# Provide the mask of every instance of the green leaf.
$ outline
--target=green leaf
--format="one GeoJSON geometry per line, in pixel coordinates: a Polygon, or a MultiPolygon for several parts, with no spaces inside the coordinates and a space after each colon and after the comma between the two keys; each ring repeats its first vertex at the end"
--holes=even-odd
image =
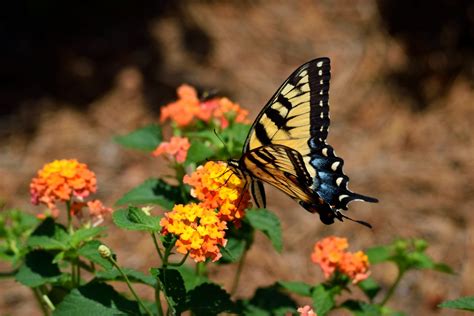
{"type": "Polygon", "coordinates": [[[312,292],[313,286],[303,282],[289,281],[278,281],[278,284],[288,291],[302,296],[310,297],[312,296],[312,292]]]}
{"type": "Polygon", "coordinates": [[[113,213],[113,221],[118,227],[123,228],[128,230],[143,231],[147,231],[151,233],[160,231],[161,229],[159,224],[160,220],[160,217],[150,216],[145,213],[140,209],[132,206],[127,209],[122,209],[118,210],[113,213]]]}
{"type": "Polygon", "coordinates": [[[35,229],[28,239],[27,244],[29,247],[37,249],[56,250],[65,250],[69,248],[68,244],[70,237],[66,231],[65,227],[59,224],[55,223],[54,219],[50,218],[47,218],[35,229]]]}
{"type": "Polygon", "coordinates": [[[31,287],[35,287],[49,283],[55,283],[61,276],[61,272],[57,264],[52,263],[54,256],[48,252],[41,250],[30,251],[25,257],[25,260],[15,277],[17,281],[26,286],[31,287]]]}
{"type": "Polygon", "coordinates": [[[440,272],[451,274],[455,274],[455,273],[451,267],[446,264],[442,263],[435,263],[433,269],[440,272]]]}
{"type": "Polygon", "coordinates": [[[190,147],[188,151],[186,160],[184,164],[188,165],[192,163],[198,164],[213,156],[214,152],[209,146],[204,143],[200,142],[193,142],[190,147]]]}
{"type": "Polygon", "coordinates": [[[474,313],[474,296],[466,296],[468,297],[463,297],[453,300],[451,300],[445,301],[438,305],[439,307],[446,308],[458,309],[462,310],[473,311],[474,313]]]}
{"type": "Polygon", "coordinates": [[[139,204],[156,204],[161,206],[165,209],[171,209],[175,203],[178,203],[182,201],[181,192],[179,188],[168,184],[160,179],[147,179],[145,182],[129,191],[114,204],[116,205],[139,204]]]}
{"type": "Polygon", "coordinates": [[[81,243],[86,241],[91,238],[95,237],[107,229],[104,227],[91,227],[89,228],[83,228],[76,230],[72,236],[71,235],[70,243],[73,248],[75,248],[81,244],[81,243]]]}
{"type": "Polygon", "coordinates": [[[222,256],[220,260],[219,259],[219,263],[226,263],[237,262],[241,257],[245,251],[246,247],[246,240],[233,238],[231,237],[232,238],[228,238],[226,246],[221,248],[221,252],[222,256]]]}
{"type": "Polygon", "coordinates": [[[366,303],[361,301],[351,300],[346,300],[341,306],[351,311],[354,315],[359,316],[377,316],[388,315],[384,313],[383,313],[378,305],[374,305],[366,303]]]}
{"type": "Polygon", "coordinates": [[[377,294],[381,289],[381,287],[377,284],[373,278],[370,277],[362,281],[357,284],[359,288],[363,291],[370,300],[372,300],[377,294]]]}
{"type": "Polygon", "coordinates": [[[370,248],[366,250],[366,255],[368,256],[370,264],[375,264],[387,261],[389,260],[391,255],[391,251],[390,247],[386,246],[378,246],[380,247],[376,247],[370,248]]]}
{"type": "Polygon", "coordinates": [[[212,315],[216,315],[225,312],[231,313],[236,311],[236,307],[235,303],[231,299],[229,294],[218,285],[211,283],[204,283],[189,291],[188,296],[188,307],[196,316],[205,315],[203,316],[212,315]]]}
{"type": "Polygon", "coordinates": [[[281,252],[283,244],[282,243],[282,236],[281,225],[278,217],[268,210],[264,209],[251,209],[246,212],[245,219],[249,222],[251,226],[258,230],[262,231],[271,241],[274,248],[279,252],[281,252]]]}
{"type": "Polygon", "coordinates": [[[82,316],[86,315],[90,316],[97,315],[105,316],[128,315],[141,315],[137,302],[129,300],[125,298],[117,292],[116,292],[112,286],[94,281],[92,282],[73,290],[67,295],[61,303],[57,305],[55,310],[53,313],[54,316],[82,316]]]}
{"type": "Polygon", "coordinates": [[[171,267],[168,269],[173,269],[178,270],[181,275],[183,279],[185,288],[187,292],[195,288],[195,287],[204,283],[209,283],[210,281],[207,277],[199,275],[196,275],[195,271],[196,270],[186,265],[181,265],[183,266],[175,267],[171,267]]]}
{"type": "Polygon", "coordinates": [[[136,130],[126,135],[120,136],[116,136],[114,139],[115,141],[125,147],[145,151],[153,151],[162,141],[162,135],[161,126],[154,124],[152,124],[136,130]]]}
{"type": "Polygon", "coordinates": [[[98,251],[98,247],[103,243],[97,240],[93,240],[86,243],[80,248],[77,250],[77,254],[87,259],[96,264],[98,264],[104,268],[104,269],[109,270],[113,268],[112,262],[111,264],[109,260],[108,260],[104,258],[100,255],[98,251]]]}
{"type": "Polygon", "coordinates": [[[325,289],[323,285],[319,285],[314,288],[312,293],[313,305],[318,316],[323,316],[327,314],[334,306],[334,299],[330,292],[325,289]]]}
{"type": "MultiPolygon", "coordinates": [[[[145,275],[145,274],[139,271],[128,268],[122,268],[122,270],[126,275],[131,282],[139,283],[148,285],[155,288],[156,282],[154,277],[149,275],[145,275]]],[[[111,280],[125,281],[125,280],[121,273],[116,269],[110,269],[112,270],[97,272],[95,275],[96,279],[101,280],[113,281],[111,280]]]]}
{"type": "Polygon", "coordinates": [[[257,289],[254,295],[248,303],[244,303],[244,309],[245,309],[243,314],[247,315],[253,313],[252,315],[281,315],[285,315],[289,312],[292,313],[296,311],[297,304],[288,294],[283,292],[280,286],[275,284],[270,286],[262,288],[257,289]],[[265,314],[262,312],[266,312],[265,314]]]}
{"type": "Polygon", "coordinates": [[[185,309],[186,299],[186,290],[183,279],[179,271],[174,269],[164,269],[162,268],[158,269],[152,268],[150,270],[151,274],[159,279],[162,288],[164,292],[172,306],[170,306],[174,309],[175,313],[179,314],[185,309]]]}
{"type": "Polygon", "coordinates": [[[30,236],[27,243],[28,247],[35,249],[54,250],[64,250],[68,249],[68,245],[62,242],[52,238],[45,236],[30,236]]]}

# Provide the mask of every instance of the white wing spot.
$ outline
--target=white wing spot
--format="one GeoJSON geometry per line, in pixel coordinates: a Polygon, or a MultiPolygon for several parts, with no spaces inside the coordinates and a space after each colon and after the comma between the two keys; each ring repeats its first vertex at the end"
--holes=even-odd
{"type": "Polygon", "coordinates": [[[322,70],[319,70],[318,75],[321,76],[322,76],[322,70]]]}
{"type": "Polygon", "coordinates": [[[321,132],[325,131],[324,130],[324,126],[321,126],[320,131],[321,132]]]}
{"type": "Polygon", "coordinates": [[[317,67],[322,67],[323,63],[322,61],[321,61],[317,63],[317,67]]]}
{"type": "Polygon", "coordinates": [[[331,165],[331,169],[334,171],[336,171],[340,163],[341,162],[337,161],[335,162],[331,165]]]}
{"type": "Polygon", "coordinates": [[[320,85],[323,85],[323,80],[320,80],[320,85]]]}
{"type": "Polygon", "coordinates": [[[338,199],[340,200],[338,201],[342,201],[344,198],[350,197],[347,195],[340,195],[338,199]]]}
{"type": "Polygon", "coordinates": [[[321,112],[320,117],[322,120],[324,117],[324,113],[321,112]]]}
{"type": "Polygon", "coordinates": [[[340,186],[343,180],[343,179],[344,178],[340,177],[336,179],[336,182],[337,186],[340,186]]]}
{"type": "Polygon", "coordinates": [[[322,154],[327,157],[328,155],[328,148],[323,148],[322,150],[322,154]]]}
{"type": "Polygon", "coordinates": [[[322,99],[319,103],[319,106],[322,107],[323,107],[323,103],[322,99]]]}

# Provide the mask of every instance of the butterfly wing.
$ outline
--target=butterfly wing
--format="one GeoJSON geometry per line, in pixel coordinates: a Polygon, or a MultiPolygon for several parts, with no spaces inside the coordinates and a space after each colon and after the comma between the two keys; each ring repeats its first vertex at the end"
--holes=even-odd
{"type": "Polygon", "coordinates": [[[347,186],[349,179],[342,171],[344,160],[336,156],[332,147],[326,143],[330,121],[329,116],[329,96],[330,64],[329,58],[318,58],[302,65],[284,82],[259,114],[252,126],[244,146],[242,158],[249,172],[261,180],[277,187],[295,199],[299,200],[301,205],[312,212],[314,208],[321,208],[320,199],[335,212],[341,209],[347,210],[347,204],[354,200],[360,200],[377,203],[377,199],[351,192],[347,186]],[[301,199],[313,194],[318,198],[301,199]],[[255,160],[258,155],[260,160],[255,160]],[[286,146],[286,150],[280,149],[286,146]],[[297,152],[299,158],[295,158],[297,152]]]}
{"type": "MultiPolygon", "coordinates": [[[[257,148],[248,152],[242,157],[241,166],[246,174],[250,177],[252,184],[265,182],[270,184],[284,192],[304,207],[311,212],[319,212],[321,219],[325,223],[332,223],[337,214],[330,206],[327,202],[320,198],[311,188],[313,180],[305,168],[303,158],[297,151],[282,145],[270,145],[257,148]]],[[[264,187],[260,187],[256,193],[252,187],[251,192],[258,207],[261,202],[261,193],[264,187]]]]}

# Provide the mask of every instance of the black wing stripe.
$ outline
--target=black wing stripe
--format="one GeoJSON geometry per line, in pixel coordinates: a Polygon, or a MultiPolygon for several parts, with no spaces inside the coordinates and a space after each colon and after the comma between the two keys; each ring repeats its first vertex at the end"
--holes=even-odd
{"type": "Polygon", "coordinates": [[[269,108],[265,113],[268,118],[276,125],[278,129],[288,130],[286,125],[286,121],[285,117],[281,116],[280,112],[278,110],[271,108],[269,108]]]}
{"type": "Polygon", "coordinates": [[[277,99],[277,103],[278,102],[282,105],[289,111],[291,110],[293,106],[289,100],[284,96],[281,94],[279,94],[277,99]]]}
{"type": "Polygon", "coordinates": [[[255,131],[257,139],[259,140],[261,144],[269,144],[271,141],[270,137],[269,137],[267,132],[263,124],[261,123],[257,123],[255,126],[255,131]]]}

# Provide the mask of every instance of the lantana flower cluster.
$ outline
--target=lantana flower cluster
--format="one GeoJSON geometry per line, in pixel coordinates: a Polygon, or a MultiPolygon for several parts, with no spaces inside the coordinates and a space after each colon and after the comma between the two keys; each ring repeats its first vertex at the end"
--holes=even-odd
{"type": "Polygon", "coordinates": [[[162,108],[160,117],[161,123],[169,120],[173,121],[178,127],[185,127],[190,125],[199,120],[208,123],[213,122],[222,128],[226,128],[229,124],[229,118],[238,123],[243,123],[247,121],[248,111],[242,108],[237,104],[224,97],[218,97],[203,101],[199,99],[196,89],[194,87],[184,84],[177,89],[178,100],[167,105],[162,108]]]}
{"type": "Polygon", "coordinates": [[[31,201],[34,205],[43,204],[47,206],[53,217],[59,216],[59,210],[57,204],[59,202],[69,203],[71,215],[82,216],[82,208],[87,206],[92,217],[102,219],[102,216],[113,211],[109,208],[105,207],[99,200],[95,200],[84,202],[84,199],[97,191],[97,182],[95,173],[90,170],[87,165],[79,162],[75,159],[63,160],[56,160],[47,164],[37,173],[37,177],[33,178],[30,187],[31,201]]]}
{"type": "Polygon", "coordinates": [[[311,256],[312,261],[320,266],[326,278],[328,278],[336,271],[348,276],[352,281],[355,284],[365,279],[369,276],[369,264],[367,255],[361,251],[354,253],[346,251],[349,245],[347,239],[333,236],[323,239],[315,244],[313,252],[311,256]]]}
{"type": "Polygon", "coordinates": [[[186,175],[183,181],[193,187],[191,194],[201,202],[197,203],[192,203],[185,205],[175,205],[172,211],[167,213],[160,223],[162,227],[162,234],[172,233],[179,238],[176,244],[178,253],[188,253],[197,262],[204,261],[207,257],[214,261],[218,260],[221,256],[219,247],[226,245],[225,232],[229,221],[237,222],[244,216],[244,211],[249,205],[250,196],[248,192],[244,192],[244,182],[227,169],[226,163],[209,161],[203,166],[198,167],[196,171],[190,176],[186,175]]]}
{"type": "Polygon", "coordinates": [[[227,229],[227,223],[219,218],[214,210],[206,208],[195,203],[191,203],[186,205],[176,204],[171,212],[165,213],[165,217],[161,219],[160,224],[163,228],[162,233],[164,235],[170,233],[180,237],[176,242],[176,247],[178,252],[184,254],[188,253],[197,262],[203,261],[207,258],[211,258],[212,262],[218,260],[221,256],[219,246],[225,246],[226,242],[225,235],[225,229],[227,229]]]}
{"type": "Polygon", "coordinates": [[[226,163],[210,161],[204,165],[197,168],[195,172],[190,175],[185,175],[183,182],[192,186],[191,195],[199,200],[201,205],[210,209],[217,209],[219,217],[226,221],[238,221],[242,219],[244,215],[245,209],[249,207],[250,200],[250,196],[247,190],[244,193],[244,181],[234,174],[228,167],[226,163]]]}
{"type": "Polygon", "coordinates": [[[184,137],[172,136],[169,142],[163,142],[153,151],[152,155],[156,157],[165,154],[169,157],[173,159],[178,163],[183,163],[186,161],[187,153],[191,145],[188,138],[184,137]]]}

